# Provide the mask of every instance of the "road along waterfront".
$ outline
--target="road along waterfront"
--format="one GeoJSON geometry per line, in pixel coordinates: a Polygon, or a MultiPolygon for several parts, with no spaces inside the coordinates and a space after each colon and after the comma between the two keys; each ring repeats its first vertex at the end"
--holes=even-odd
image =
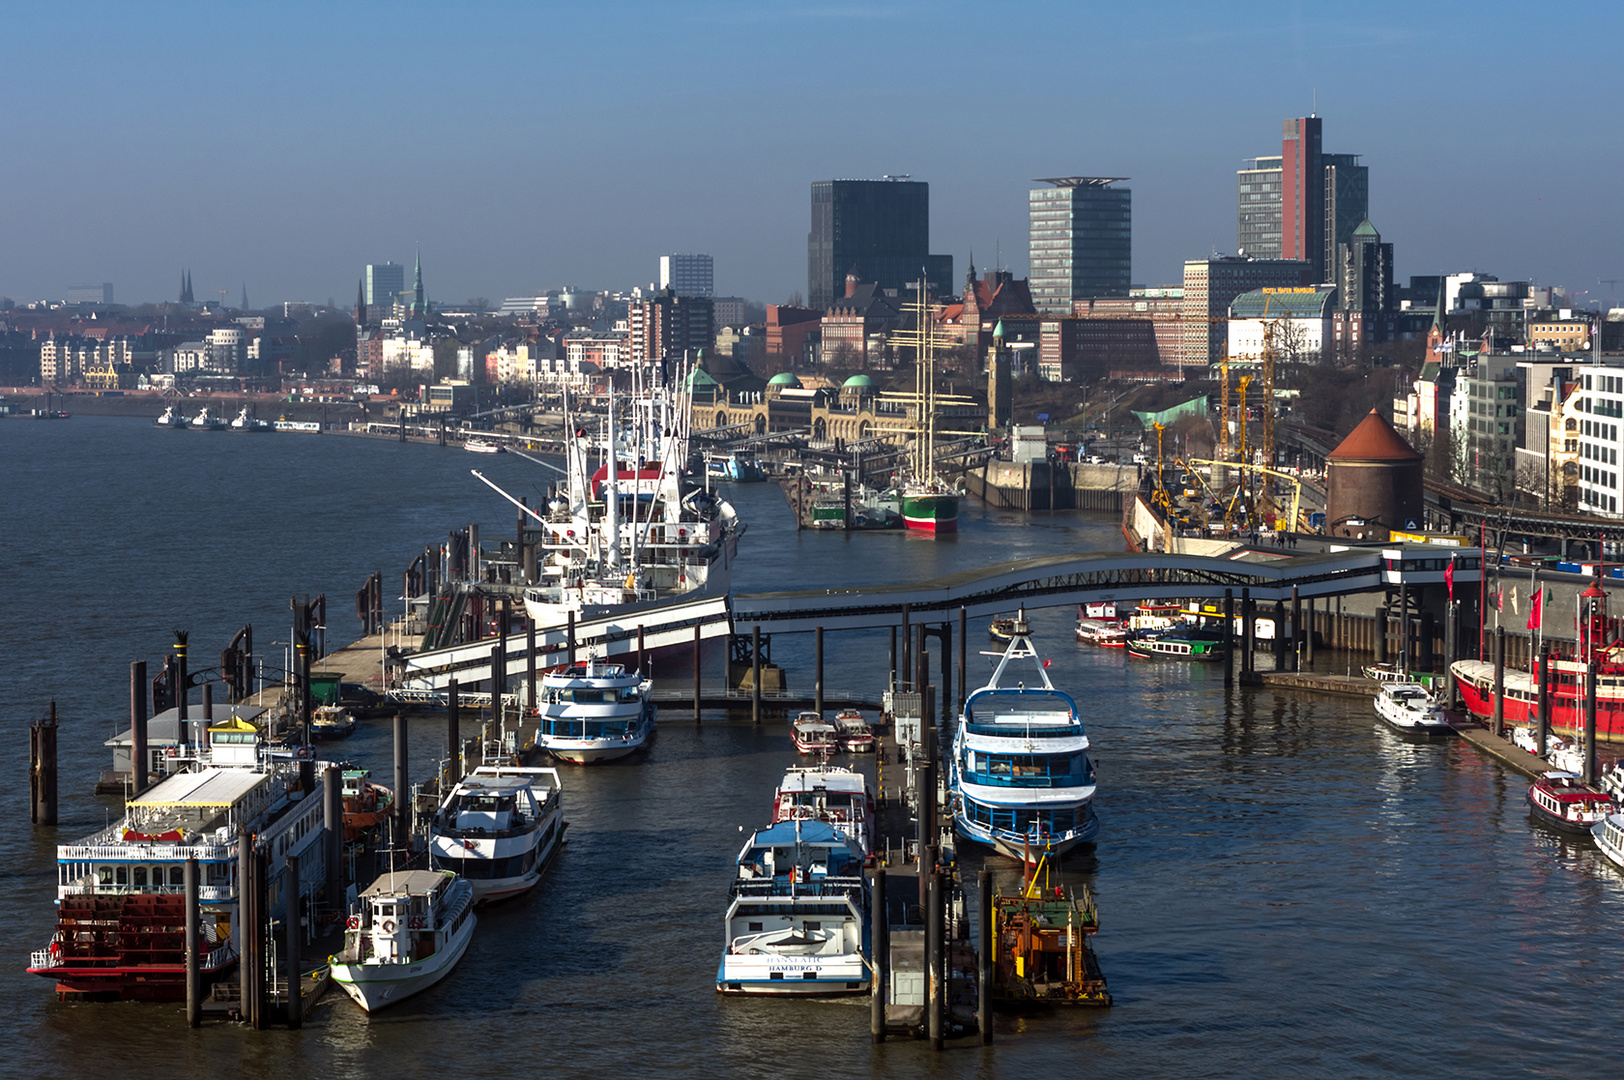
{"type": "MultiPolygon", "coordinates": [[[[190,628],[195,656],[216,653],[249,620],[261,651],[280,659],[291,593],[328,593],[332,644],[354,635],[349,597],[375,569],[391,581],[424,544],[474,520],[486,536],[509,533],[513,515],[470,477],[461,451],[342,438],[273,439],[152,429],[145,420],[79,417],[63,424],[0,423],[10,513],[0,540],[9,579],[0,711],[8,785],[0,791],[0,909],[8,914],[11,965],[0,977],[0,1003],[13,1019],[0,1036],[0,1060],[30,1063],[29,1073],[152,1077],[457,1074],[594,1076],[631,1070],[675,1076],[899,1075],[927,1068],[950,1078],[1065,1070],[1066,1075],[1455,1075],[1594,1074],[1613,1060],[1610,1003],[1622,999],[1624,879],[1592,849],[1528,823],[1522,778],[1463,744],[1414,745],[1386,732],[1366,702],[1263,688],[1223,691],[1221,673],[1075,645],[1069,611],[1034,612],[1036,644],[1054,657],[1050,676],[1083,704],[1099,767],[1102,834],[1095,854],[1067,859],[1065,875],[1094,889],[1103,925],[1095,942],[1116,1003],[1112,1010],[1002,1019],[994,1047],[955,1043],[936,1060],[922,1043],[867,1044],[866,1003],[719,999],[713,987],[731,861],[746,830],[764,822],[773,785],[794,758],[785,722],[709,713],[697,729],[679,708],[666,709],[654,748],[639,764],[564,773],[570,846],[535,895],[484,915],[468,956],[442,985],[370,1021],[340,995],[330,995],[300,1033],[214,1024],[188,1033],[178,1007],[63,1003],[22,965],[50,934],[54,844],[100,827],[115,805],[88,792],[111,755],[100,742],[126,720],[129,660],[159,660],[175,627],[190,628]],[[26,726],[55,697],[62,715],[62,827],[32,831],[26,820],[26,726]]],[[[773,487],[732,489],[751,527],[741,546],[738,589],[752,591],[918,581],[1009,559],[1118,547],[1115,515],[1024,516],[966,504],[956,540],[801,532],[773,487]]],[[[855,632],[827,635],[829,685],[879,686],[887,658],[884,633],[855,632]]],[[[779,637],[772,653],[797,687],[811,680],[811,636],[779,637]]],[[[358,761],[388,771],[389,728],[372,721],[343,748],[358,761]]],[[[432,716],[413,721],[413,775],[427,773],[445,724],[432,716]]],[[[520,460],[496,457],[505,487],[533,495],[548,477],[520,460]]],[[[1321,652],[1321,670],[1343,672],[1347,657],[1321,652]]]]}

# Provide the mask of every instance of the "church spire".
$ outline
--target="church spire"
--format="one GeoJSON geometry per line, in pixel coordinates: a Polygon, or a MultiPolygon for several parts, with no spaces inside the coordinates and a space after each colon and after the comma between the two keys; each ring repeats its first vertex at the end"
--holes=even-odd
{"type": "Polygon", "coordinates": [[[366,323],[366,307],[364,285],[364,277],[358,280],[358,289],[355,310],[355,321],[358,329],[364,327],[366,323]]]}
{"type": "Polygon", "coordinates": [[[413,319],[422,319],[426,317],[426,308],[421,270],[420,248],[418,248],[414,262],[414,285],[413,298],[410,315],[413,319]]]}
{"type": "Polygon", "coordinates": [[[249,309],[248,295],[246,291],[246,284],[244,281],[242,288],[240,310],[246,313],[249,309]]]}

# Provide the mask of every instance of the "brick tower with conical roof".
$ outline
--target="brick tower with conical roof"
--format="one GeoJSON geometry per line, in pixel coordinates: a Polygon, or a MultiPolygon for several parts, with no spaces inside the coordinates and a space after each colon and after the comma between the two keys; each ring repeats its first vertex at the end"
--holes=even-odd
{"type": "Polygon", "coordinates": [[[1326,510],[1327,534],[1337,537],[1385,542],[1393,529],[1420,528],[1423,514],[1423,457],[1374,408],[1327,457],[1327,487],[1326,510]]]}

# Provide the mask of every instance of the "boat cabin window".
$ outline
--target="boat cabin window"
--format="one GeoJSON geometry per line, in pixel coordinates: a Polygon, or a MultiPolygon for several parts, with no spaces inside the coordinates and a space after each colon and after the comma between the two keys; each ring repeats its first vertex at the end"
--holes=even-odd
{"type": "Polygon", "coordinates": [[[138,888],[143,888],[147,886],[147,868],[144,866],[137,866],[133,868],[133,885],[138,888]]]}
{"type": "Polygon", "coordinates": [[[124,866],[116,866],[114,872],[115,884],[121,886],[128,885],[128,868],[124,866]]]}
{"type": "Polygon", "coordinates": [[[104,887],[113,885],[113,868],[109,866],[104,865],[97,867],[97,884],[104,887]]]}
{"type": "Polygon", "coordinates": [[[184,868],[181,866],[172,866],[169,871],[169,884],[173,887],[184,887],[184,868]]]}
{"type": "Polygon", "coordinates": [[[597,689],[573,689],[561,691],[560,700],[565,702],[586,703],[601,703],[604,699],[604,691],[597,689]]]}

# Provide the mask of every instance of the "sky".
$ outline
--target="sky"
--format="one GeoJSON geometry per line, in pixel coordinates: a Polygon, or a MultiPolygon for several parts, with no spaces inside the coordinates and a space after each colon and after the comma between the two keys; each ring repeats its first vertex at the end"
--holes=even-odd
{"type": "Polygon", "coordinates": [[[1326,152],[1361,154],[1370,171],[1370,218],[1395,251],[1398,276],[1470,270],[1564,286],[1603,302],[1621,277],[1624,69],[1607,51],[1624,27],[1624,5],[1583,1],[1549,9],[1525,3],[1179,3],[748,2],[616,3],[16,3],[0,1],[9,47],[0,72],[0,296],[59,299],[75,283],[111,281],[121,304],[174,299],[185,267],[199,299],[246,290],[254,307],[291,300],[352,302],[364,263],[423,259],[426,292],[439,303],[532,294],[549,288],[622,289],[654,281],[660,253],[712,253],[718,293],[778,304],[805,290],[810,182],[905,173],[931,184],[932,250],[966,263],[1026,273],[1026,194],[1036,176],[1101,175],[1131,177],[1135,284],[1178,284],[1183,260],[1235,249],[1235,172],[1247,158],[1280,152],[1280,120],[1319,111],[1326,152]]]}

